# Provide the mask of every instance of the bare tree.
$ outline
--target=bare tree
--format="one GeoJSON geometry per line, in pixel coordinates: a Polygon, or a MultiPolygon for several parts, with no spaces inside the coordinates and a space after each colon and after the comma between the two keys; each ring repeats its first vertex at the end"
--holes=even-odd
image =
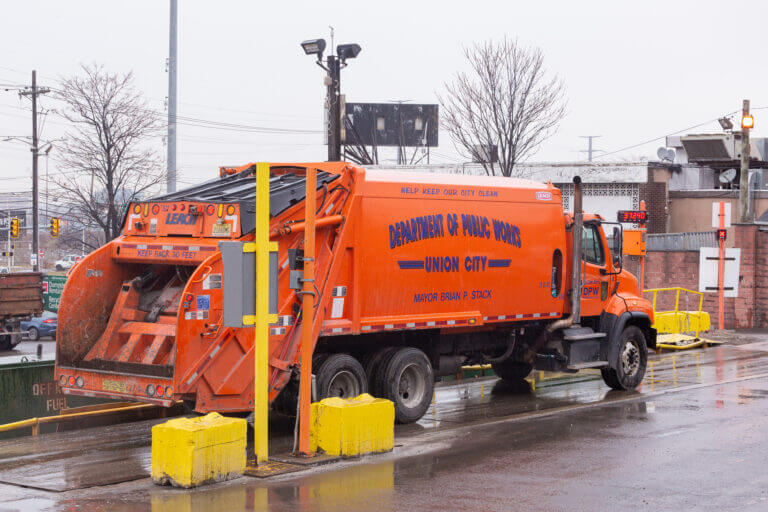
{"type": "Polygon", "coordinates": [[[82,74],[63,79],[56,95],[66,106],[58,111],[71,125],[58,149],[60,172],[50,179],[62,192],[64,201],[69,203],[73,215],[87,225],[97,226],[104,232],[104,242],[109,241],[119,234],[122,222],[122,209],[131,201],[140,197],[165,179],[165,171],[160,157],[150,143],[150,138],[157,135],[161,126],[160,117],[147,106],[147,102],[133,86],[133,73],[122,74],[110,73],[101,65],[82,66],[82,74]]]}
{"type": "Polygon", "coordinates": [[[456,74],[453,81],[445,84],[445,95],[439,97],[444,125],[462,155],[481,162],[488,175],[513,176],[515,165],[533,154],[541,143],[554,133],[566,110],[564,82],[557,76],[548,76],[544,67],[544,58],[540,49],[520,46],[516,41],[505,38],[499,42],[489,40],[464,49],[464,54],[471,67],[470,74],[462,72],[456,74]],[[498,163],[487,157],[495,146],[498,154],[498,163]]]}

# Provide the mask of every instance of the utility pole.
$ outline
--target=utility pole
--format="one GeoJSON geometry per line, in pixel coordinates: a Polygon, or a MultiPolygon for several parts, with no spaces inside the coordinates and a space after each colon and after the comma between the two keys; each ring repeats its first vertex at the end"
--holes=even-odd
{"type": "Polygon", "coordinates": [[[593,153],[599,151],[603,151],[601,150],[593,149],[593,139],[601,137],[601,135],[590,135],[586,136],[580,136],[580,138],[584,138],[588,139],[588,150],[581,150],[581,152],[586,152],[588,155],[588,161],[591,162],[593,161],[593,153]]]}
{"type": "Polygon", "coordinates": [[[168,99],[168,120],[167,143],[167,193],[176,192],[176,173],[177,169],[176,160],[176,131],[177,101],[177,19],[178,15],[177,0],[170,0],[169,54],[168,65],[169,80],[168,99]]]}
{"type": "Polygon", "coordinates": [[[49,92],[48,88],[38,88],[36,81],[36,71],[32,70],[32,84],[31,89],[22,91],[20,95],[31,97],[32,107],[32,164],[33,181],[32,196],[33,225],[32,256],[33,254],[33,271],[39,271],[39,228],[38,165],[38,158],[39,154],[38,141],[37,116],[37,96],[49,92]]]}
{"type": "Polygon", "coordinates": [[[753,122],[750,112],[750,101],[746,98],[743,102],[741,141],[741,164],[739,197],[740,201],[740,222],[745,223],[750,221],[749,202],[749,158],[750,154],[749,131],[752,128],[753,122]]]}
{"type": "Polygon", "coordinates": [[[328,86],[327,90],[328,100],[329,130],[328,139],[328,161],[341,161],[340,104],[341,97],[340,92],[340,67],[341,61],[334,54],[327,57],[328,75],[328,86]]]}

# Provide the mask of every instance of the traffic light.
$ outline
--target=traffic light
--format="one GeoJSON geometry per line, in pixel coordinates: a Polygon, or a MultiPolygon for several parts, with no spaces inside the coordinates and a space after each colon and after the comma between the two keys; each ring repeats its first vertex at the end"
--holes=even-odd
{"type": "Polygon", "coordinates": [[[57,217],[51,217],[50,222],[50,236],[55,238],[59,236],[59,218],[57,217]]]}
{"type": "Polygon", "coordinates": [[[16,217],[12,217],[10,221],[10,234],[11,238],[18,238],[19,236],[19,219],[16,217]]]}

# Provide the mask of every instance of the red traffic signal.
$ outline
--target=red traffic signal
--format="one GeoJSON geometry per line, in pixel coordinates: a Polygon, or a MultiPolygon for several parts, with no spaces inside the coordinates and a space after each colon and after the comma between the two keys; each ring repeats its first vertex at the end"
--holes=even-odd
{"type": "Polygon", "coordinates": [[[717,232],[717,237],[718,241],[723,240],[721,241],[725,241],[727,236],[727,230],[725,229],[718,229],[717,232]]]}

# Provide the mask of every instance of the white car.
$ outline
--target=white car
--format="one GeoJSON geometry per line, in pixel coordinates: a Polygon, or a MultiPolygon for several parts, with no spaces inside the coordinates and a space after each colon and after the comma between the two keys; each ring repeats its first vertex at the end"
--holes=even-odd
{"type": "Polygon", "coordinates": [[[0,267],[0,274],[9,274],[10,272],[9,268],[4,266],[2,267],[0,267]]]}
{"type": "Polygon", "coordinates": [[[82,256],[74,255],[68,255],[55,262],[55,270],[59,271],[68,270],[78,262],[82,259],[82,256]]]}

